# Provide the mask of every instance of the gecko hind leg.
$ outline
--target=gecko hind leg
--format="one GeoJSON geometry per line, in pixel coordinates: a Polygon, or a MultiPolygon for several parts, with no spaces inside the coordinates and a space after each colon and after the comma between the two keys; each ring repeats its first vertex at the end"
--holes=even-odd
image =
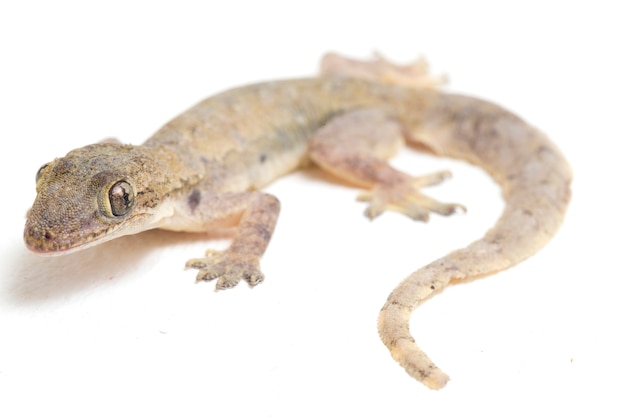
{"type": "Polygon", "coordinates": [[[425,58],[420,58],[411,63],[404,65],[399,65],[391,62],[378,53],[375,53],[374,59],[365,61],[348,58],[334,53],[327,53],[322,59],[320,65],[320,75],[324,76],[339,77],[348,77],[367,80],[385,84],[390,84],[402,86],[410,88],[436,88],[447,83],[447,76],[443,75],[436,76],[429,73],[429,67],[425,58]]]}
{"type": "Polygon", "coordinates": [[[450,172],[444,171],[420,177],[414,177],[392,168],[385,159],[390,157],[403,142],[403,130],[400,124],[386,115],[383,111],[376,109],[362,109],[336,116],[316,132],[310,140],[309,153],[312,160],[323,169],[344,179],[362,186],[369,190],[360,196],[358,200],[370,203],[364,214],[371,220],[387,210],[397,211],[415,220],[428,221],[430,211],[447,216],[465,208],[459,204],[441,203],[421,193],[422,187],[438,184],[450,176],[450,172]]]}

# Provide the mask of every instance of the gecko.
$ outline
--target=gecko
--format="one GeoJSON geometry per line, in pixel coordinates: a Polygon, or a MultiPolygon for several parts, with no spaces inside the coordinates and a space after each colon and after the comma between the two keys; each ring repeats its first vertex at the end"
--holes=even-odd
{"type": "Polygon", "coordinates": [[[419,348],[408,327],[411,314],[423,301],[452,282],[488,275],[510,267],[533,255],[549,241],[562,223],[570,197],[571,169],[564,156],[545,134],[508,110],[485,100],[442,91],[443,78],[430,75],[424,59],[405,65],[397,65],[379,56],[365,62],[330,53],[323,57],[318,77],[267,82],[231,89],[206,99],[167,123],[142,145],[127,145],[113,139],[85,146],[40,167],[36,176],[36,198],[27,216],[24,233],[26,248],[41,255],[59,255],[87,248],[118,237],[156,228],[197,233],[226,227],[235,230],[230,246],[222,251],[207,251],[205,256],[188,260],[185,267],[197,269],[197,281],[215,281],[217,290],[231,288],[243,279],[252,287],[264,281],[259,262],[268,245],[281,208],[278,198],[262,191],[262,187],[281,176],[311,164],[364,190],[358,199],[367,203],[365,215],[372,219],[389,210],[399,212],[414,220],[427,221],[431,213],[449,215],[465,209],[461,204],[440,202],[422,193],[422,188],[440,183],[450,176],[447,170],[416,177],[393,168],[388,161],[401,146],[412,143],[433,154],[464,160],[487,171],[501,187],[505,206],[495,225],[476,241],[413,272],[394,289],[379,313],[378,333],[394,359],[413,377],[431,389],[442,389],[450,378],[419,348]]]}

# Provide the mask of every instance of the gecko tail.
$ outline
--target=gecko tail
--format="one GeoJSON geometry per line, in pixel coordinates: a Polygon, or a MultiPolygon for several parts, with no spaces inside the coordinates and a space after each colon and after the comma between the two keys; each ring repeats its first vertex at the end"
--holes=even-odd
{"type": "MultiPolygon", "coordinates": [[[[446,256],[412,273],[399,284],[389,296],[379,315],[378,328],[381,339],[390,351],[393,358],[405,369],[407,373],[431,389],[442,389],[450,378],[440,370],[418,346],[411,334],[409,324],[412,312],[423,302],[436,293],[442,290],[452,281],[457,281],[485,276],[508,268],[518,263],[540,249],[547,240],[544,236],[538,236],[528,232],[537,226],[535,218],[519,210],[508,207],[498,223],[481,239],[462,249],[454,251],[446,256]],[[519,226],[518,232],[512,230],[512,225],[519,226]]],[[[553,233],[558,225],[554,221],[549,230],[543,230],[548,233],[553,233]]]]}
{"type": "MultiPolygon", "coordinates": [[[[412,273],[399,284],[389,296],[379,315],[378,322],[378,328],[381,339],[390,351],[393,358],[405,369],[408,374],[431,389],[440,389],[444,387],[449,379],[448,375],[438,368],[423,351],[419,348],[411,334],[409,324],[412,313],[417,306],[434,294],[446,287],[451,281],[466,279],[473,276],[470,271],[464,270],[457,261],[463,259],[475,259],[486,252],[479,247],[486,248],[488,243],[483,240],[479,240],[466,248],[452,253],[412,273]]],[[[511,265],[511,261],[492,255],[490,259],[482,259],[488,262],[492,273],[511,265]]],[[[483,262],[482,267],[488,266],[483,262]]]]}
{"type": "Polygon", "coordinates": [[[410,333],[409,322],[413,310],[424,300],[437,291],[445,287],[456,274],[446,270],[446,257],[438,261],[434,262],[414,272],[401,282],[389,296],[379,315],[378,322],[378,328],[381,339],[390,351],[391,355],[406,371],[410,376],[432,389],[439,389],[444,387],[449,379],[448,375],[441,371],[419,347],[410,333]]]}
{"type": "Polygon", "coordinates": [[[482,237],[465,248],[454,251],[414,272],[402,281],[389,296],[379,315],[378,326],[380,337],[390,351],[393,358],[413,377],[432,389],[439,389],[445,386],[449,378],[428,357],[417,345],[410,332],[409,323],[412,312],[425,300],[448,285],[452,281],[482,277],[508,268],[526,259],[541,249],[557,231],[563,220],[570,198],[571,169],[565,158],[544,134],[509,112],[491,103],[455,95],[443,94],[434,106],[425,126],[421,126],[416,136],[440,154],[466,160],[486,169],[502,187],[505,206],[499,221],[482,237]]]}

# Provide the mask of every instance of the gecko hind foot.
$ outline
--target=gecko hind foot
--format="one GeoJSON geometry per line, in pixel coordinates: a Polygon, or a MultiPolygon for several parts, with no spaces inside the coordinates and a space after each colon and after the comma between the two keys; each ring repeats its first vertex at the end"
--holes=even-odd
{"type": "Polygon", "coordinates": [[[208,250],[205,258],[198,258],[190,259],[186,264],[186,269],[191,268],[199,270],[196,277],[196,282],[205,281],[211,281],[216,280],[216,290],[228,289],[234,287],[243,279],[251,286],[255,286],[259,284],[265,279],[260,269],[258,260],[251,260],[246,257],[227,251],[222,252],[218,251],[208,250]]]}
{"type": "Polygon", "coordinates": [[[321,59],[320,74],[324,76],[349,77],[368,80],[382,83],[402,86],[410,88],[437,88],[447,82],[447,77],[444,75],[435,76],[429,73],[429,67],[425,58],[421,57],[411,63],[404,65],[399,65],[389,61],[379,53],[375,53],[373,60],[358,60],[349,58],[333,53],[328,53],[321,59]]]}
{"type": "Polygon", "coordinates": [[[399,212],[406,215],[414,220],[427,222],[431,212],[447,216],[460,211],[465,213],[466,209],[463,205],[452,203],[443,203],[421,193],[420,188],[438,184],[451,176],[447,170],[419,177],[407,177],[407,180],[386,184],[379,184],[369,191],[358,196],[358,201],[370,202],[364,213],[369,219],[374,219],[387,210],[399,212]]]}

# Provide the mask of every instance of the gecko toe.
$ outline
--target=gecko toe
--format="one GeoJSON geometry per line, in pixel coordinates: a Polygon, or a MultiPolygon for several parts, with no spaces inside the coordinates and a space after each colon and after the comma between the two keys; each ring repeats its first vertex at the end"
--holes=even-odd
{"type": "Polygon", "coordinates": [[[379,216],[385,211],[385,207],[382,205],[378,204],[374,204],[372,203],[364,210],[364,214],[368,219],[372,220],[379,216]]]}
{"type": "Polygon", "coordinates": [[[185,265],[185,269],[203,269],[207,267],[208,265],[207,258],[194,258],[188,260],[185,265]]]}
{"type": "Polygon", "coordinates": [[[207,267],[199,270],[196,276],[196,282],[207,281],[212,281],[221,277],[224,273],[224,271],[213,266],[214,267],[207,267]]]}
{"type": "Polygon", "coordinates": [[[452,178],[452,173],[448,170],[444,170],[413,178],[413,185],[418,188],[427,187],[437,185],[448,179],[452,178]]]}
{"type": "Polygon", "coordinates": [[[430,210],[434,212],[441,215],[447,216],[458,213],[466,213],[467,211],[466,207],[460,204],[450,203],[438,203],[430,210]]]}
{"type": "Polygon", "coordinates": [[[397,182],[386,184],[378,184],[372,189],[358,196],[358,201],[369,202],[368,206],[365,211],[366,218],[374,219],[385,211],[397,211],[416,221],[428,222],[431,212],[447,216],[459,212],[466,212],[465,207],[459,204],[451,203],[442,203],[427,196],[420,191],[421,187],[437,184],[451,176],[447,170],[420,177],[408,177],[397,182]]]}
{"type": "Polygon", "coordinates": [[[401,210],[406,215],[413,220],[418,221],[425,222],[425,223],[429,221],[430,217],[428,210],[423,209],[422,207],[416,204],[412,204],[401,210]]]}
{"type": "Polygon", "coordinates": [[[251,286],[255,286],[263,282],[264,280],[264,276],[258,269],[257,271],[249,272],[244,275],[244,278],[247,283],[251,286]]]}
{"type": "Polygon", "coordinates": [[[222,290],[229,289],[234,287],[239,283],[240,279],[240,278],[235,276],[229,275],[224,276],[220,277],[216,283],[216,290],[222,290]]]}
{"type": "Polygon", "coordinates": [[[257,285],[261,283],[264,279],[264,275],[258,270],[245,270],[239,267],[219,277],[218,281],[216,283],[216,290],[222,290],[232,288],[236,286],[240,282],[242,278],[252,287],[257,285]]]}

